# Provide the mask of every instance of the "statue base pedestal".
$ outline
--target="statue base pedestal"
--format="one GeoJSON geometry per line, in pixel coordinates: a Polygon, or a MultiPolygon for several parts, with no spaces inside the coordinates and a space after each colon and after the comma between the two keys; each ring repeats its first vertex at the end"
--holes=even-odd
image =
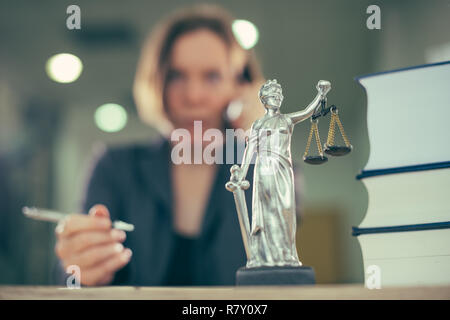
{"type": "Polygon", "coordinates": [[[236,274],[236,286],[269,285],[315,285],[315,275],[314,270],[310,267],[305,266],[293,267],[289,266],[283,267],[276,266],[272,267],[263,267],[249,268],[243,267],[239,269],[236,274]]]}

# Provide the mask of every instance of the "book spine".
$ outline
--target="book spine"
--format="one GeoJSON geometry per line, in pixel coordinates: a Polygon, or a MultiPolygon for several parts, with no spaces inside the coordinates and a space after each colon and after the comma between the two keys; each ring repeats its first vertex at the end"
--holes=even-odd
{"type": "Polygon", "coordinates": [[[416,165],[399,167],[384,169],[368,170],[364,170],[356,176],[356,179],[359,180],[366,178],[383,175],[402,173],[420,171],[440,169],[446,168],[450,168],[450,161],[441,162],[431,163],[416,165]]]}
{"type": "Polygon", "coordinates": [[[352,227],[352,235],[357,236],[366,234],[385,233],[397,232],[418,231],[428,230],[443,229],[450,228],[450,220],[445,222],[431,223],[422,224],[404,225],[394,226],[378,227],[364,228],[352,227]]]}

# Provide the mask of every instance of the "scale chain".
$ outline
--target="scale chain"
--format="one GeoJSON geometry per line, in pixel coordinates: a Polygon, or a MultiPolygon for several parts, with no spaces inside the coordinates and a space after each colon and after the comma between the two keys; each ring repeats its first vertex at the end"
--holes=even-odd
{"type": "Polygon", "coordinates": [[[351,146],[350,145],[350,143],[346,135],[342,124],[340,120],[338,115],[336,115],[336,119],[335,120],[337,123],[341,132],[341,134],[347,147],[351,146]]]}
{"type": "Polygon", "coordinates": [[[314,130],[313,125],[311,125],[311,128],[309,136],[307,141],[307,145],[304,153],[304,157],[306,157],[308,154],[312,138],[312,137],[314,130]]]}
{"type": "Polygon", "coordinates": [[[314,122],[313,124],[314,126],[315,136],[318,150],[321,157],[323,157],[323,152],[320,140],[318,129],[317,122],[314,122]]]}

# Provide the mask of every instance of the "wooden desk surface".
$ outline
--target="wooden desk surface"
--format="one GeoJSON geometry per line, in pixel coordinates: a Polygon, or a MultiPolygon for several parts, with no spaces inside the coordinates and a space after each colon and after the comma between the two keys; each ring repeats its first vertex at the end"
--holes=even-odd
{"type": "Polygon", "coordinates": [[[450,286],[398,287],[368,290],[361,285],[317,285],[312,286],[268,287],[148,287],[103,287],[71,289],[49,286],[0,286],[0,299],[27,299],[36,300],[59,299],[64,300],[69,299],[120,300],[125,299],[139,300],[143,299],[148,300],[279,300],[307,300],[314,299],[323,300],[344,299],[356,300],[365,299],[450,299],[450,286]]]}

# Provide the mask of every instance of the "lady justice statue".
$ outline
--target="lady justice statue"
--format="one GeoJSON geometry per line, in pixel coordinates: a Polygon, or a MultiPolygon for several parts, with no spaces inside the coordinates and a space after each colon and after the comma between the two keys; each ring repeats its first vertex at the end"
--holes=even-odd
{"type": "Polygon", "coordinates": [[[312,117],[319,109],[326,99],[326,95],[332,87],[329,81],[320,80],[316,87],[318,92],[315,98],[304,110],[287,114],[280,113],[280,109],[283,98],[281,86],[274,80],[269,80],[260,88],[259,97],[266,111],[265,115],[253,123],[246,145],[241,166],[235,165],[231,168],[231,180],[226,184],[226,188],[234,194],[244,245],[247,256],[247,266],[238,270],[237,275],[237,284],[245,285],[264,284],[314,284],[314,271],[309,267],[304,267],[299,260],[296,247],[296,219],[294,183],[290,146],[294,125],[312,117]],[[252,159],[256,152],[256,160],[254,170],[252,210],[252,223],[250,227],[244,192],[249,186],[249,182],[245,178],[252,159]]]}

